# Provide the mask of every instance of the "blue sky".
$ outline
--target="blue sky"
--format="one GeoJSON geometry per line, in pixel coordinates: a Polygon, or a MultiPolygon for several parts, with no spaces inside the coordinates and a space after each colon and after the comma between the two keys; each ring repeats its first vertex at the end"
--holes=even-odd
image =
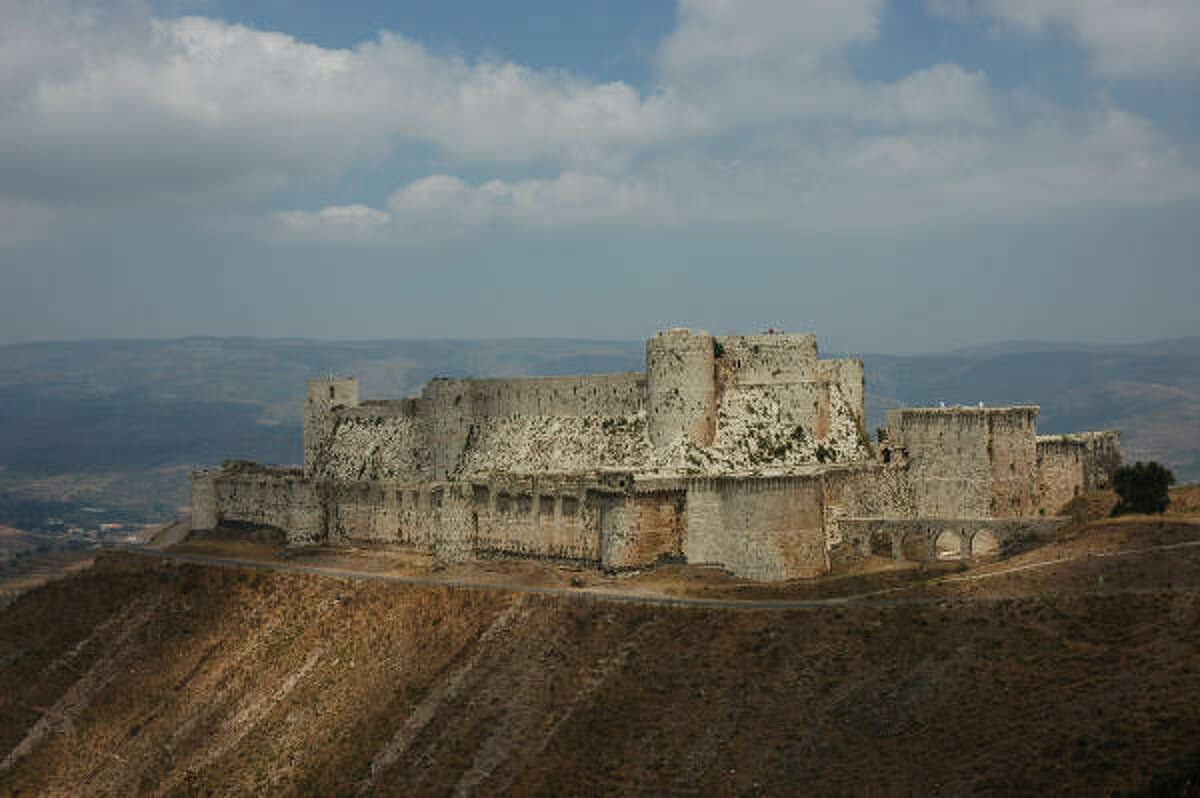
{"type": "Polygon", "coordinates": [[[211,334],[340,338],[565,336],[636,338],[681,323],[723,333],[775,327],[817,331],[830,351],[928,351],[1006,339],[1125,341],[1199,334],[1200,252],[1200,5],[1191,0],[685,0],[677,2],[428,2],[335,4],[308,2],[0,0],[0,336],[0,341],[211,334]]]}

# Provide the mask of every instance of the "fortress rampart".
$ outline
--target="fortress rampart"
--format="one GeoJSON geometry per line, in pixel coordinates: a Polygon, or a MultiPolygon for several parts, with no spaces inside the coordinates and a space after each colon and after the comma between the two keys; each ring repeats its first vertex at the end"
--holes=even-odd
{"type": "Polygon", "coordinates": [[[899,447],[907,457],[916,513],[926,517],[1018,517],[1036,515],[1039,503],[1036,491],[1036,422],[1039,409],[1032,406],[1002,408],[909,408],[890,411],[887,423],[887,446],[892,449],[899,447]]]}
{"type": "Polygon", "coordinates": [[[1044,507],[1059,510],[1074,498],[1084,492],[1111,488],[1112,474],[1121,463],[1121,432],[1109,431],[1050,436],[1038,436],[1036,440],[1038,487],[1044,507]]]}
{"type": "Polygon", "coordinates": [[[886,439],[876,453],[864,432],[864,370],[860,360],[821,360],[814,335],[715,336],[672,329],[646,342],[646,373],[513,379],[434,379],[415,398],[361,401],[355,379],[309,380],[304,415],[303,469],[234,462],[192,475],[194,529],[237,523],[279,527],[292,544],[373,542],[410,547],[449,560],[491,556],[553,558],[610,569],[640,568],[665,560],[716,566],[765,581],[814,576],[872,553],[936,557],[940,532],[953,529],[967,555],[979,541],[1053,527],[1063,498],[1105,484],[1120,459],[1119,435],[1104,433],[1037,438],[1037,407],[900,409],[889,414],[886,439]]]}

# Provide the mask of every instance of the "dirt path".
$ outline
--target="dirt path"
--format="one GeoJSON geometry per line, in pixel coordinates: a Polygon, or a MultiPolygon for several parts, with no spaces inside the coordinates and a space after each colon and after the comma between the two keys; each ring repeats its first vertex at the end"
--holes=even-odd
{"type": "MultiPolygon", "coordinates": [[[[375,581],[424,586],[558,596],[582,597],[600,601],[676,607],[742,609],[792,609],[821,608],[846,605],[889,606],[928,604],[946,600],[946,598],[880,598],[885,596],[938,585],[984,580],[1096,558],[1131,557],[1185,548],[1200,547],[1200,540],[1195,540],[1119,551],[1092,552],[979,573],[936,577],[923,581],[852,595],[813,599],[735,599],[682,597],[609,591],[593,588],[562,588],[487,581],[372,573],[339,568],[166,551],[135,546],[116,546],[112,548],[140,555],[196,564],[243,568],[280,573],[293,573],[363,581],[375,581]]],[[[997,601],[1001,597],[954,597],[958,601],[997,601]]],[[[1146,591],[1134,589],[1098,591],[1104,595],[1146,591]]]]}
{"type": "MultiPolygon", "coordinates": [[[[1200,540],[1195,540],[1127,550],[1093,552],[1014,566],[1001,569],[971,574],[959,574],[932,578],[926,581],[878,590],[847,597],[846,601],[859,601],[922,587],[979,581],[1081,561],[1096,559],[1136,556],[1178,549],[1200,547],[1200,540]]],[[[1127,590],[1106,592],[1110,593],[1134,592],[1127,590]]]]}

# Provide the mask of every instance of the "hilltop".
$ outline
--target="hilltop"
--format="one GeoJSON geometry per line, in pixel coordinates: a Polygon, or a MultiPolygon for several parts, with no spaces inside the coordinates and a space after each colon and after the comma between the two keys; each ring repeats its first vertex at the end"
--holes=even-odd
{"type": "MultiPolygon", "coordinates": [[[[46,519],[60,519],[64,527],[96,525],[99,521],[144,523],[170,521],[187,502],[187,472],[232,458],[284,464],[300,462],[300,387],[306,378],[333,373],[358,375],[366,396],[403,396],[436,376],[528,376],[630,371],[642,367],[644,346],[639,342],[556,340],[331,342],[237,338],[193,338],[163,341],[97,341],[0,346],[0,523],[25,529],[46,529],[46,519]]],[[[868,430],[881,426],[885,410],[901,405],[1041,403],[1040,430],[1051,435],[1078,429],[1122,429],[1127,459],[1157,459],[1172,468],[1181,482],[1200,480],[1200,338],[1125,346],[1052,345],[1026,342],[925,356],[866,355],[868,430]]]]}
{"type": "MultiPolygon", "coordinates": [[[[952,563],[928,570],[752,587],[715,578],[657,585],[658,595],[801,600],[857,595],[843,603],[782,608],[694,608],[602,599],[597,575],[557,571],[549,564],[522,583],[555,589],[541,593],[255,571],[109,552],[92,568],[27,593],[0,616],[0,792],[48,794],[580,794],[711,795],[848,794],[1183,794],[1200,770],[1200,569],[1200,496],[1186,488],[1167,518],[1098,519],[1110,496],[1077,503],[1077,520],[1053,545],[962,571],[952,563]]],[[[256,543],[193,542],[191,550],[273,560],[272,543],[256,543]]],[[[505,565],[480,565],[494,578],[505,565]]]]}

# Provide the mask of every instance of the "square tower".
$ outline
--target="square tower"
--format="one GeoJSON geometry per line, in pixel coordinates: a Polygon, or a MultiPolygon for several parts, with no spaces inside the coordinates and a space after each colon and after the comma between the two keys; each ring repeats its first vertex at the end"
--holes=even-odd
{"type": "Polygon", "coordinates": [[[307,393],[304,410],[303,423],[304,467],[306,476],[314,475],[321,453],[328,444],[335,426],[334,411],[339,408],[359,406],[359,388],[357,378],[324,378],[307,380],[307,393]]]}
{"type": "Polygon", "coordinates": [[[960,518],[1015,518],[1036,516],[1038,508],[1036,422],[1039,410],[1036,406],[966,407],[906,408],[889,411],[887,439],[889,448],[903,450],[907,457],[909,475],[918,517],[960,518]]]}

